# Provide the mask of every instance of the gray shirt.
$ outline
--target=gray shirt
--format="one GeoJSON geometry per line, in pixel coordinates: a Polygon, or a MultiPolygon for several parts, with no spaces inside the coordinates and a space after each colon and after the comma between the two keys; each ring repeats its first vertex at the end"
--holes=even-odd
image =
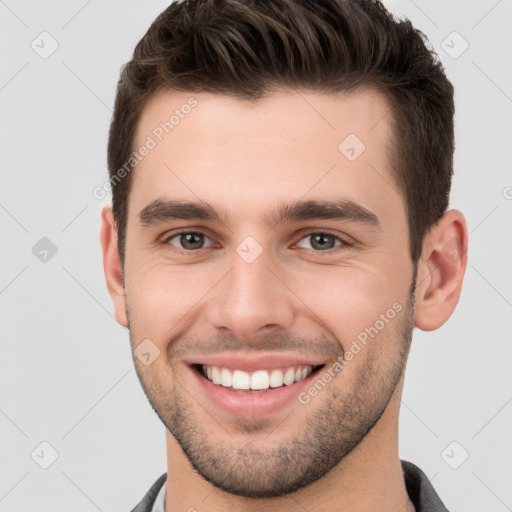
{"type": "MultiPolygon", "coordinates": [[[[425,473],[418,467],[412,463],[404,460],[401,460],[405,483],[408,495],[415,508],[415,512],[449,512],[442,502],[425,473]]],[[[152,486],[142,500],[131,512],[165,512],[165,497],[167,473],[163,473],[152,486]]]]}

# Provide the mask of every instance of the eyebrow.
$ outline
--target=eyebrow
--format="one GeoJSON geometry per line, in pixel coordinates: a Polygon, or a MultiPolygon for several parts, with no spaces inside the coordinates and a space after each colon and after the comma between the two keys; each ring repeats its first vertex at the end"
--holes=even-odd
{"type": "MultiPolygon", "coordinates": [[[[325,201],[311,200],[288,203],[282,201],[275,206],[270,213],[263,216],[264,223],[268,226],[274,226],[281,223],[320,219],[325,220],[341,220],[356,224],[365,225],[377,229],[381,229],[381,224],[376,214],[350,199],[342,199],[335,201],[325,201]]],[[[231,218],[225,209],[217,210],[206,201],[190,201],[157,199],[142,209],[139,213],[140,224],[146,227],[160,224],[172,220],[202,220],[229,226],[231,218]]]]}

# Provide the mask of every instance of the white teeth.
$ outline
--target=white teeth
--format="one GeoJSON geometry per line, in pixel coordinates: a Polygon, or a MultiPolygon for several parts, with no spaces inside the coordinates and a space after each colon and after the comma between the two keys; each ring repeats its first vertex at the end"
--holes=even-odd
{"type": "Polygon", "coordinates": [[[294,381],[295,375],[295,371],[293,368],[289,368],[286,372],[283,378],[283,380],[284,384],[289,385],[291,385],[294,381]]]}
{"type": "MultiPolygon", "coordinates": [[[[241,389],[246,390],[250,389],[250,375],[246,372],[239,370],[235,370],[233,374],[232,385],[233,389],[241,389]]],[[[225,370],[228,371],[230,370],[225,370]]]]}
{"type": "Polygon", "coordinates": [[[212,382],[215,384],[221,384],[221,373],[218,367],[212,367],[212,382]]]}
{"type": "Polygon", "coordinates": [[[232,385],[232,376],[231,372],[227,369],[222,367],[221,372],[221,385],[225,387],[231,387],[232,385]]]}
{"type": "Polygon", "coordinates": [[[218,385],[239,390],[262,390],[281,387],[284,385],[290,385],[306,378],[313,370],[312,366],[292,367],[287,369],[259,370],[251,374],[241,370],[234,370],[212,366],[202,365],[203,371],[209,380],[218,385]]]}
{"type": "Polygon", "coordinates": [[[270,381],[269,377],[268,372],[264,370],[260,370],[252,374],[251,379],[251,389],[255,390],[268,389],[269,387],[270,381]]]}
{"type": "Polygon", "coordinates": [[[270,387],[274,388],[283,386],[283,375],[281,370],[276,369],[271,372],[270,377],[270,387]]]}

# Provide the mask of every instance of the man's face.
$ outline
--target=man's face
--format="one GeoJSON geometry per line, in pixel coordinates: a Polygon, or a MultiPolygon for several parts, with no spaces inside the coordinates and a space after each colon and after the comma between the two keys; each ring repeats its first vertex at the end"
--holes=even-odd
{"type": "Polygon", "coordinates": [[[280,91],[253,105],[222,95],[161,92],[148,103],[140,121],[134,148],[152,147],[133,172],[126,236],[125,280],[126,304],[132,349],[149,339],[161,353],[149,366],[134,358],[139,379],[152,406],[181,447],[194,468],[217,487],[242,496],[271,497],[288,493],[321,478],[350,453],[379,421],[391,421],[383,414],[402,377],[413,329],[413,268],[408,249],[408,236],[405,206],[388,164],[387,151],[392,142],[389,106],[380,94],[372,91],[335,95],[280,91]],[[168,201],[207,203],[225,220],[194,216],[191,208],[169,208],[168,201]],[[246,382],[267,387],[262,369],[276,387],[258,391],[229,389],[229,375],[237,374],[236,387],[246,382]],[[312,202],[342,203],[346,214],[333,216],[333,208],[312,211],[312,202]],[[157,128],[178,109],[181,115],[168,135],[157,128]],[[279,386],[279,374],[301,378],[313,368],[313,372],[300,381],[279,386]],[[225,385],[211,383],[201,371],[202,365],[214,379],[217,366],[225,385]],[[198,103],[192,108],[182,108],[192,96],[198,103]],[[297,203],[306,203],[304,208],[292,208],[297,203]],[[341,371],[335,362],[345,361],[341,371]]]}

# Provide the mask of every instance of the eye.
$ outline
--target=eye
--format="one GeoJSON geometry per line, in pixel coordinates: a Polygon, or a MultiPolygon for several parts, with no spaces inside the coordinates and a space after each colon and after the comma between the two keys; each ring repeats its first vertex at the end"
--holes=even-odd
{"type": "Polygon", "coordinates": [[[312,249],[315,251],[319,251],[323,252],[327,251],[336,247],[343,246],[349,247],[353,244],[347,242],[338,236],[328,232],[315,232],[309,234],[301,239],[297,246],[308,249],[312,249]],[[310,239],[310,247],[305,247],[299,244],[310,239]],[[338,245],[335,244],[339,241],[338,245]]]}
{"type": "Polygon", "coordinates": [[[205,245],[205,240],[210,240],[206,235],[200,232],[190,231],[182,232],[176,233],[166,238],[163,243],[176,247],[171,241],[178,238],[178,243],[182,246],[177,248],[186,251],[192,251],[204,248],[212,245],[205,245]]]}

